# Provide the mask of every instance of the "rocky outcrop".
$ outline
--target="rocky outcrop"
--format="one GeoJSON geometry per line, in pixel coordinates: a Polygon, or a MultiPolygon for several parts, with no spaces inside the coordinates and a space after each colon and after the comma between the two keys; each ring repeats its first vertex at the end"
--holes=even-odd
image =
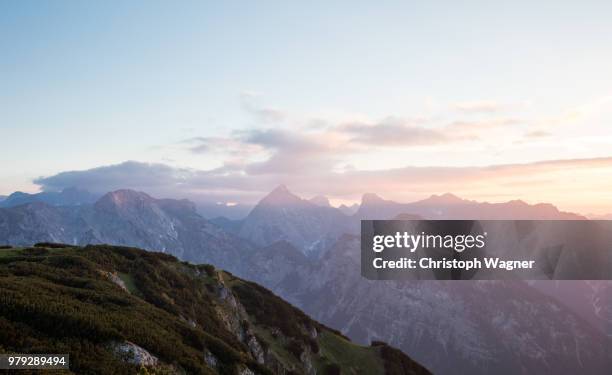
{"type": "Polygon", "coordinates": [[[217,357],[213,355],[210,351],[206,350],[205,349],[204,358],[204,359],[207,365],[212,368],[215,369],[218,367],[218,361],[217,357]]]}
{"type": "Polygon", "coordinates": [[[115,352],[120,358],[126,362],[137,365],[148,367],[153,367],[159,365],[159,359],[155,356],[150,353],[145,349],[129,341],[124,342],[111,344],[115,352]]]}
{"type": "MultiPolygon", "coordinates": [[[[221,303],[217,305],[216,310],[219,317],[229,331],[234,333],[238,340],[247,346],[249,353],[256,362],[270,369],[276,374],[282,375],[290,373],[296,369],[292,367],[288,367],[280,361],[264,342],[257,337],[249,322],[249,316],[244,307],[226,284],[221,275],[218,274],[219,279],[215,288],[217,297],[220,299],[221,303]]],[[[283,341],[287,341],[278,329],[273,329],[273,335],[283,341]]],[[[304,358],[304,368],[313,367],[309,355],[304,358]]],[[[248,368],[243,371],[250,371],[248,368]]],[[[308,370],[306,373],[311,374],[308,370]]],[[[316,332],[316,328],[312,329],[316,332]]]]}
{"type": "Polygon", "coordinates": [[[255,372],[250,369],[246,367],[243,368],[239,370],[239,375],[256,375],[255,372]]]}
{"type": "Polygon", "coordinates": [[[101,269],[100,273],[107,277],[109,280],[118,286],[123,290],[129,293],[129,291],[125,283],[119,276],[117,273],[118,272],[102,271],[101,269]]]}
{"type": "Polygon", "coordinates": [[[311,349],[309,347],[305,347],[300,356],[300,361],[304,367],[306,374],[311,375],[316,375],[317,373],[316,369],[314,366],[313,362],[311,349]]]}

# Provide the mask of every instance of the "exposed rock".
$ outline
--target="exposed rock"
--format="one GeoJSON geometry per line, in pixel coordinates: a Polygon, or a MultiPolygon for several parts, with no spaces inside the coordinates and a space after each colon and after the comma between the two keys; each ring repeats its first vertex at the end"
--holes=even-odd
{"type": "Polygon", "coordinates": [[[246,367],[244,367],[239,371],[239,375],[255,375],[255,372],[250,369],[246,367]]]}
{"type": "Polygon", "coordinates": [[[316,339],[318,336],[318,332],[316,328],[317,327],[312,326],[311,328],[310,326],[309,332],[310,336],[312,339],[316,339]]]}
{"type": "Polygon", "coordinates": [[[195,320],[186,318],[184,316],[180,315],[180,319],[189,325],[190,327],[195,328],[197,327],[197,324],[195,320]]]}
{"type": "Polygon", "coordinates": [[[304,367],[306,374],[311,375],[316,375],[317,371],[313,364],[312,355],[310,348],[311,347],[306,347],[302,352],[300,355],[300,360],[304,367]]]}
{"type": "Polygon", "coordinates": [[[159,363],[159,359],[150,353],[145,349],[129,341],[126,341],[122,343],[116,343],[112,344],[114,350],[124,361],[132,364],[146,366],[146,367],[153,366],[157,366],[159,363]]]}
{"type": "Polygon", "coordinates": [[[258,363],[263,364],[265,363],[265,358],[264,351],[261,345],[255,336],[251,335],[250,335],[247,340],[247,345],[251,353],[258,363]]]}
{"type": "Polygon", "coordinates": [[[124,281],[118,276],[117,272],[103,271],[99,271],[104,275],[112,282],[118,286],[123,290],[129,293],[129,291],[124,281]]]}
{"type": "Polygon", "coordinates": [[[214,369],[216,369],[218,365],[218,360],[210,351],[206,350],[204,354],[204,359],[205,361],[208,366],[214,369]]]}
{"type": "Polygon", "coordinates": [[[243,323],[247,316],[243,306],[239,304],[229,288],[227,288],[222,280],[219,281],[216,287],[216,294],[223,303],[216,306],[215,308],[219,317],[223,322],[228,330],[234,333],[241,342],[246,343],[245,329],[243,323]]]}

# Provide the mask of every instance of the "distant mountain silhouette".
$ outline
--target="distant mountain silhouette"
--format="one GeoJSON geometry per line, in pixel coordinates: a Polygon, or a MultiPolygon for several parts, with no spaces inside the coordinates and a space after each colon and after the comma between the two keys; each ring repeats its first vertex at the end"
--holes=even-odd
{"type": "Polygon", "coordinates": [[[235,272],[236,259],[246,252],[251,252],[255,248],[248,243],[223,230],[202,217],[197,212],[194,204],[187,200],[155,199],[144,193],[128,190],[118,190],[105,195],[92,205],[76,206],[53,206],[46,203],[38,202],[0,209],[0,243],[8,243],[16,245],[30,245],[37,242],[57,242],[77,245],[94,244],[108,244],[125,245],[160,251],[168,252],[183,259],[201,263],[213,263],[235,272]]]}
{"type": "Polygon", "coordinates": [[[318,206],[325,207],[332,207],[328,198],[324,196],[319,195],[307,200],[310,202],[318,206]]]}
{"type": "Polygon", "coordinates": [[[59,192],[44,192],[31,194],[20,192],[15,192],[4,199],[0,199],[0,207],[12,207],[24,204],[36,202],[40,202],[55,206],[75,206],[89,204],[93,203],[99,196],[90,192],[76,188],[67,188],[59,192]]]}
{"type": "Polygon", "coordinates": [[[496,203],[480,202],[462,199],[452,194],[434,195],[426,199],[410,203],[400,203],[384,199],[377,195],[369,193],[363,195],[362,202],[354,217],[358,219],[389,219],[401,214],[408,214],[417,215],[425,219],[478,219],[482,220],[493,219],[525,219],[560,220],[582,220],[587,218],[577,214],[559,211],[555,206],[545,203],[531,205],[519,200],[515,200],[502,203],[496,203]]]}

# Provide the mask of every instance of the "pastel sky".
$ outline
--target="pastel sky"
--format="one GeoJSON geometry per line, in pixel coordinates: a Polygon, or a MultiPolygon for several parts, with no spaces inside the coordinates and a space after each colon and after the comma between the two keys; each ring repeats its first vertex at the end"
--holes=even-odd
{"type": "Polygon", "coordinates": [[[376,192],[387,198],[408,201],[450,191],[465,198],[492,201],[522,199],[531,203],[548,201],[563,209],[586,213],[612,213],[612,2],[606,1],[443,1],[318,1],[300,2],[262,1],[112,1],[88,2],[74,1],[0,1],[0,195],[17,191],[55,190],[74,185],[97,191],[124,187],[140,189],[159,195],[200,200],[253,202],[281,182],[303,196],[326,194],[336,203],[357,201],[364,192],[376,192]]]}

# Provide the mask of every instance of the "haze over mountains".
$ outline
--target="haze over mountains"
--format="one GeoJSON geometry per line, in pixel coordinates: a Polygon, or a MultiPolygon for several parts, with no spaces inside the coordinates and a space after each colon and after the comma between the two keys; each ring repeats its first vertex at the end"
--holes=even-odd
{"type": "Polygon", "coordinates": [[[28,245],[37,242],[59,242],[75,244],[100,243],[135,246],[167,252],[192,262],[210,263],[262,284],[322,322],[340,330],[358,342],[380,339],[399,347],[412,357],[438,374],[465,373],[575,373],[604,374],[611,365],[612,313],[609,308],[609,283],[574,282],[580,298],[569,298],[564,288],[548,288],[522,282],[374,282],[363,279],[360,275],[358,225],[360,219],[389,219],[402,215],[446,219],[463,218],[486,219],[583,219],[580,215],[562,212],[549,204],[530,205],[520,201],[492,204],[464,200],[448,194],[406,204],[385,200],[373,194],[365,194],[361,204],[354,214],[329,206],[324,198],[302,199],[282,185],[263,198],[243,220],[222,219],[211,221],[199,214],[194,204],[186,200],[155,199],[143,193],[125,190],[108,193],[92,204],[56,206],[41,201],[0,209],[0,244],[28,245]]]}

